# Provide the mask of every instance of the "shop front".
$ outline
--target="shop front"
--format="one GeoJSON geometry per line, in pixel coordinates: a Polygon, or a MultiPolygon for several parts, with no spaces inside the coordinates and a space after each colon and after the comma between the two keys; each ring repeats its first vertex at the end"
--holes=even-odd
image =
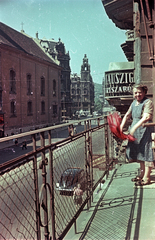
{"type": "Polygon", "coordinates": [[[109,66],[109,71],[105,71],[105,87],[104,85],[105,91],[105,98],[109,103],[111,105],[115,107],[117,111],[118,111],[122,114],[124,114],[127,110],[131,103],[133,99],[132,88],[133,88],[134,80],[134,72],[133,74],[134,68],[134,63],[132,62],[125,62],[123,63],[111,63],[109,66]]]}

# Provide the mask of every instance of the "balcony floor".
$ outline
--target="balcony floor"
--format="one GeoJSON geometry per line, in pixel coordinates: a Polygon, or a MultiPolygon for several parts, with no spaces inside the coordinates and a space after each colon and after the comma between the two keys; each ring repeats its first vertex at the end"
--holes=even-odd
{"type": "Polygon", "coordinates": [[[134,177],[139,173],[139,163],[121,163],[116,165],[116,168],[110,171],[108,179],[106,179],[105,183],[101,185],[101,189],[98,187],[94,193],[93,197],[93,201],[92,205],[89,210],[84,209],[77,220],[77,234],[75,234],[74,225],[70,230],[64,239],[67,240],[83,239],[96,240],[122,240],[126,239],[143,240],[155,240],[155,210],[154,206],[155,202],[155,169],[152,169],[151,178],[151,184],[140,188],[134,187],[134,183],[130,179],[134,177]]]}

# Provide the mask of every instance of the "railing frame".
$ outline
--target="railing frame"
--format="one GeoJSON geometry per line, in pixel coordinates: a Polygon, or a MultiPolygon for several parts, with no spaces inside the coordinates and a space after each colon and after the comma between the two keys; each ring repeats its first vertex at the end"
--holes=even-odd
{"type": "MultiPolygon", "coordinates": [[[[44,227],[44,232],[45,240],[49,240],[50,236],[48,225],[49,218],[48,214],[47,191],[47,187],[50,192],[50,202],[51,210],[50,208],[52,227],[52,239],[56,240],[55,229],[55,217],[54,196],[53,173],[53,150],[57,148],[60,144],[65,145],[83,136],[85,137],[85,164],[86,180],[88,184],[87,193],[87,197],[79,209],[76,213],[74,217],[66,227],[58,239],[62,239],[74,222],[75,233],[77,232],[76,221],[77,218],[87,203],[87,209],[89,209],[93,200],[93,192],[104,176],[108,177],[110,165],[113,163],[113,158],[110,163],[111,156],[109,159],[110,148],[109,150],[109,132],[107,122],[105,117],[104,119],[105,123],[100,126],[100,118],[97,119],[98,123],[98,126],[94,128],[91,128],[91,121],[95,119],[90,119],[84,120],[84,131],[75,135],[76,136],[71,136],[65,139],[54,143],[51,142],[51,131],[56,128],[59,128],[58,126],[54,127],[50,127],[43,129],[33,131],[29,133],[24,133],[8,137],[4,139],[0,139],[0,142],[8,141],[14,138],[21,138],[27,136],[31,134],[33,143],[33,151],[28,153],[27,154],[0,165],[0,169],[1,173],[7,171],[14,165],[22,164],[22,161],[31,157],[33,158],[33,168],[34,176],[35,196],[36,218],[36,227],[37,239],[40,240],[41,238],[41,227],[44,227]],[[93,164],[92,141],[92,132],[104,127],[105,131],[105,142],[106,164],[106,169],[102,176],[94,186],[93,183],[93,164]],[[40,203],[39,194],[38,180],[37,163],[37,154],[41,153],[40,169],[42,169],[42,190],[44,190],[44,195],[42,204],[40,203]],[[47,164],[49,164],[50,174],[50,184],[47,183],[46,174],[47,176],[46,167],[47,164]],[[36,136],[38,133],[40,134],[41,146],[38,148],[36,148],[36,136]],[[44,210],[44,224],[42,224],[40,217],[40,207],[42,206],[44,210]],[[45,145],[45,132],[49,133],[48,134],[48,145],[45,145]],[[48,150],[49,154],[49,159],[47,160],[45,156],[45,151],[48,150]]],[[[63,126],[60,126],[61,128],[70,125],[71,123],[67,124],[63,124],[63,126]]]]}

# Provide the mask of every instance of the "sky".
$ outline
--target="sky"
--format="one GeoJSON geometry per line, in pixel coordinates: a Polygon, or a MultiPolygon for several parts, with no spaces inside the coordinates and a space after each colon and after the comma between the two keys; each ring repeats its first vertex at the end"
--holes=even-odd
{"type": "Polygon", "coordinates": [[[25,0],[0,0],[0,21],[14,29],[20,32],[22,27],[26,34],[35,37],[37,32],[40,39],[45,38],[49,40],[53,38],[56,42],[60,39],[64,43],[66,51],[69,52],[71,60],[70,61],[71,73],[75,73],[80,74],[81,68],[83,61],[84,54],[86,54],[88,58],[88,62],[90,65],[91,74],[94,82],[101,84],[105,73],[108,69],[110,62],[128,62],[120,45],[126,41],[125,31],[118,28],[115,25],[108,17],[106,13],[101,0],[25,0]]]}

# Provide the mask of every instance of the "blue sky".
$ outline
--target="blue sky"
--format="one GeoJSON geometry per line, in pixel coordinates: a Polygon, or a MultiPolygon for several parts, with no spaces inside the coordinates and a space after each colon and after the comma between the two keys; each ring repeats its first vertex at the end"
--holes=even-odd
{"type": "Polygon", "coordinates": [[[83,60],[84,54],[87,54],[88,59],[91,69],[91,73],[94,82],[101,83],[104,76],[104,72],[108,70],[109,64],[111,62],[127,62],[126,58],[120,46],[126,39],[125,32],[116,27],[114,23],[109,19],[102,4],[101,0],[26,0],[0,0],[0,21],[18,31],[21,31],[23,22],[23,28],[26,33],[33,37],[35,37],[37,30],[40,38],[42,38],[58,40],[60,38],[65,45],[66,51],[70,53],[71,61],[70,59],[71,72],[80,74],[81,66],[83,60]]]}

